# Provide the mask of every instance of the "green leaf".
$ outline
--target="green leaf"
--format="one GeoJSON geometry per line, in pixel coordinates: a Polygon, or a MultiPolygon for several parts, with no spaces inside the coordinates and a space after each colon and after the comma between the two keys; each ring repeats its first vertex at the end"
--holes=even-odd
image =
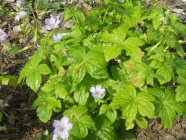
{"type": "Polygon", "coordinates": [[[176,92],[176,101],[186,101],[186,85],[179,85],[178,87],[177,85],[176,92]]]}
{"type": "Polygon", "coordinates": [[[137,125],[141,128],[147,128],[148,124],[148,121],[143,117],[136,117],[135,121],[137,125]]]}
{"type": "Polygon", "coordinates": [[[31,73],[29,73],[31,74],[27,76],[26,81],[27,85],[35,92],[37,92],[40,86],[41,82],[41,74],[39,72],[35,71],[31,73]]]}
{"type": "Polygon", "coordinates": [[[135,25],[140,21],[142,13],[142,10],[140,6],[136,6],[134,7],[128,7],[130,10],[131,12],[131,8],[132,8],[132,12],[131,13],[133,14],[127,14],[127,17],[126,15],[127,19],[126,20],[130,27],[134,26],[135,25]]]}
{"type": "Polygon", "coordinates": [[[143,46],[144,44],[144,42],[140,39],[136,37],[130,37],[125,40],[123,45],[126,46],[132,47],[143,46]]]}
{"type": "Polygon", "coordinates": [[[182,58],[184,58],[185,54],[183,47],[184,48],[182,45],[178,44],[175,46],[177,54],[182,58]]]}
{"type": "Polygon", "coordinates": [[[170,81],[173,73],[173,69],[171,65],[167,63],[165,63],[163,64],[158,66],[158,69],[156,73],[160,76],[157,77],[159,82],[160,82],[161,85],[170,81]]]}
{"type": "Polygon", "coordinates": [[[58,83],[60,84],[56,84],[55,87],[55,95],[60,98],[63,99],[65,99],[66,96],[67,98],[68,94],[65,88],[62,83],[58,83]]]}
{"type": "Polygon", "coordinates": [[[88,90],[84,89],[86,88],[81,86],[81,88],[75,91],[74,96],[75,101],[77,102],[81,105],[85,105],[87,102],[88,96],[89,98],[89,94],[88,90]]]}
{"type": "Polygon", "coordinates": [[[41,91],[41,92],[38,93],[38,98],[34,101],[33,108],[37,108],[37,114],[39,118],[42,122],[46,122],[49,121],[52,115],[52,111],[59,111],[60,107],[61,109],[61,104],[60,100],[58,100],[52,96],[54,96],[54,94],[53,93],[41,91]]]}
{"type": "Polygon", "coordinates": [[[64,19],[65,21],[71,18],[72,16],[75,20],[75,21],[80,23],[81,25],[83,23],[85,19],[84,15],[82,11],[75,8],[66,8],[64,12],[64,19]]]}
{"type": "Polygon", "coordinates": [[[84,115],[80,117],[78,121],[82,122],[84,125],[86,127],[90,129],[94,129],[93,130],[95,129],[95,125],[92,119],[89,115],[84,115]]]}
{"type": "Polygon", "coordinates": [[[154,29],[157,30],[158,28],[162,23],[163,22],[159,19],[155,18],[156,19],[152,19],[154,20],[152,21],[154,29]]]}
{"type": "Polygon", "coordinates": [[[39,106],[37,110],[37,115],[41,121],[45,123],[50,120],[50,119],[52,115],[52,110],[46,109],[47,105],[45,104],[43,104],[39,106]]]}
{"type": "Polygon", "coordinates": [[[161,117],[161,122],[164,126],[166,128],[171,128],[175,120],[176,114],[179,113],[181,108],[180,103],[175,100],[175,94],[173,93],[169,90],[165,90],[165,92],[161,91],[163,90],[157,89],[153,88],[155,89],[149,89],[148,92],[155,97],[156,97],[156,103],[155,101],[156,111],[155,109],[156,115],[157,115],[161,117]]]}
{"type": "Polygon", "coordinates": [[[30,62],[28,62],[23,68],[20,73],[18,80],[17,84],[18,83],[19,84],[22,80],[24,78],[30,75],[30,73],[32,73],[34,69],[33,70],[34,66],[33,68],[30,62]]]}
{"type": "Polygon", "coordinates": [[[84,36],[83,32],[82,31],[77,24],[75,27],[74,25],[72,32],[70,33],[70,37],[72,37],[72,39],[70,41],[73,43],[77,43],[77,44],[81,42],[84,36]]]}
{"type": "Polygon", "coordinates": [[[86,68],[88,73],[93,77],[97,79],[106,78],[108,77],[107,68],[106,69],[107,65],[105,59],[103,55],[104,54],[97,51],[89,51],[86,55],[84,59],[85,62],[86,60],[86,68]]]}
{"type": "Polygon", "coordinates": [[[132,58],[130,59],[132,59],[138,62],[139,61],[141,61],[141,58],[143,55],[144,54],[139,47],[139,46],[143,46],[144,44],[144,42],[140,39],[136,37],[130,37],[126,39],[123,44],[123,49],[127,50],[126,51],[126,54],[132,58]]]}
{"type": "Polygon", "coordinates": [[[100,109],[99,114],[99,115],[104,114],[106,114],[106,116],[113,124],[117,116],[117,114],[116,110],[111,108],[112,107],[108,107],[110,106],[106,104],[103,104],[100,109]]]}
{"type": "Polygon", "coordinates": [[[46,75],[50,74],[51,72],[50,68],[45,64],[41,64],[38,66],[38,70],[41,74],[46,75]]]}
{"type": "Polygon", "coordinates": [[[130,104],[130,103],[136,96],[136,91],[134,87],[129,85],[124,85],[122,89],[123,90],[121,90],[117,93],[116,94],[114,98],[113,99],[112,104],[111,102],[111,107],[113,107],[117,109],[120,108],[125,107],[130,104]]]}
{"type": "Polygon", "coordinates": [[[35,108],[41,105],[46,103],[47,99],[48,96],[49,98],[49,94],[45,93],[47,92],[40,91],[38,94],[38,98],[34,101],[33,106],[33,108],[35,108]]]}
{"type": "Polygon", "coordinates": [[[154,116],[154,109],[155,111],[154,105],[150,102],[154,101],[154,100],[153,96],[150,95],[146,93],[142,92],[140,92],[135,99],[135,101],[138,105],[137,106],[139,112],[142,116],[146,116],[150,118],[153,118],[154,116]]]}
{"type": "Polygon", "coordinates": [[[186,26],[179,21],[176,21],[172,23],[172,26],[179,32],[184,36],[186,36],[186,26]]]}
{"type": "Polygon", "coordinates": [[[104,104],[100,107],[99,114],[99,115],[103,114],[109,109],[109,105],[105,104],[104,104]]]}
{"type": "Polygon", "coordinates": [[[95,125],[92,119],[88,114],[87,116],[87,111],[88,111],[86,107],[84,106],[73,106],[73,107],[69,109],[64,112],[65,115],[70,117],[73,123],[72,134],[73,135],[79,138],[85,138],[88,133],[88,129],[92,129],[93,130],[95,129],[95,125]]]}
{"type": "Polygon", "coordinates": [[[85,26],[85,27],[87,30],[95,32],[98,28],[99,30],[100,23],[100,19],[98,18],[98,14],[96,10],[92,10],[88,12],[88,15],[86,15],[85,26]]]}
{"type": "Polygon", "coordinates": [[[32,57],[30,61],[27,63],[26,64],[21,71],[19,76],[17,84],[18,83],[19,84],[23,78],[24,78],[30,75],[32,72],[37,70],[37,67],[42,60],[44,56],[43,52],[42,51],[39,51],[35,52],[35,53],[32,57]]]}
{"type": "Polygon", "coordinates": [[[177,36],[171,31],[167,30],[169,31],[164,32],[165,35],[164,36],[166,43],[166,44],[172,48],[175,48],[176,44],[176,40],[178,40],[177,36]]]}
{"type": "Polygon", "coordinates": [[[115,122],[117,115],[117,111],[114,109],[110,108],[106,113],[107,118],[113,123],[115,122]]]}
{"type": "Polygon", "coordinates": [[[88,130],[86,126],[85,127],[84,123],[80,122],[76,121],[78,122],[73,122],[73,129],[71,130],[71,134],[79,138],[83,138],[88,134],[88,130]]]}
{"type": "Polygon", "coordinates": [[[82,105],[77,106],[75,105],[70,108],[66,110],[65,109],[64,115],[69,116],[70,118],[74,118],[72,117],[74,116],[78,118],[82,115],[86,113],[87,113],[88,110],[86,106],[80,106],[82,105]]]}
{"type": "Polygon", "coordinates": [[[101,36],[103,41],[116,44],[122,44],[123,43],[126,36],[126,32],[124,32],[123,27],[124,26],[119,26],[119,27],[113,30],[112,33],[110,33],[106,30],[103,32],[101,36]]]}
{"type": "Polygon", "coordinates": [[[96,136],[97,137],[100,139],[113,140],[115,136],[113,129],[112,125],[111,127],[111,122],[105,118],[101,116],[99,117],[97,117],[95,121],[95,122],[97,129],[96,133],[94,133],[96,136]]]}
{"type": "Polygon", "coordinates": [[[61,104],[60,100],[55,99],[57,98],[52,97],[48,97],[47,100],[47,110],[52,110],[56,111],[57,108],[61,109],[59,108],[61,108],[61,104]]]}
{"type": "Polygon", "coordinates": [[[69,52],[68,53],[71,58],[72,56],[73,62],[82,62],[82,61],[86,54],[86,51],[84,47],[80,46],[76,46],[74,47],[75,46],[69,48],[69,52]]]}
{"type": "Polygon", "coordinates": [[[82,81],[86,73],[86,70],[84,58],[86,54],[86,53],[85,49],[81,46],[79,46],[75,47],[69,48],[73,50],[69,51],[69,56],[72,57],[73,61],[71,62],[73,62],[70,66],[68,70],[68,74],[71,75],[72,79],[75,85],[76,84],[77,84],[82,81]]]}
{"type": "Polygon", "coordinates": [[[148,116],[146,117],[153,118],[154,116],[154,111],[155,109],[153,104],[151,102],[155,99],[150,95],[146,93],[142,92],[141,92],[137,94],[135,88],[129,85],[125,85],[121,91],[117,93],[116,94],[112,101],[111,106],[117,109],[118,107],[122,109],[122,117],[127,120],[126,121],[125,126],[126,124],[126,129],[130,129],[134,126],[133,121],[135,120],[137,113],[138,113],[143,116],[148,116]]]}
{"type": "Polygon", "coordinates": [[[104,54],[106,61],[108,61],[115,58],[119,55],[120,55],[122,48],[121,46],[115,45],[107,45],[109,46],[105,46],[104,49],[104,54]]]}
{"type": "Polygon", "coordinates": [[[90,131],[88,135],[85,139],[88,140],[86,139],[91,140],[115,140],[115,135],[114,131],[113,126],[111,126],[112,124],[107,118],[101,115],[102,116],[99,116],[95,119],[96,129],[97,127],[96,131],[90,131]]]}
{"type": "Polygon", "coordinates": [[[86,73],[85,61],[83,61],[80,63],[73,64],[69,67],[68,72],[71,74],[73,82],[77,84],[81,82],[83,79],[86,73]]]}

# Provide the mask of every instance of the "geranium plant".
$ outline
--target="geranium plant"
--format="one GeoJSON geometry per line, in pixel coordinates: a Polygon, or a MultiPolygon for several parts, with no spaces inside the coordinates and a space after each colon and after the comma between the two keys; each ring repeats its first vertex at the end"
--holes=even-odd
{"type": "Polygon", "coordinates": [[[104,0],[99,7],[88,11],[83,11],[73,8],[66,8],[64,12],[64,17],[59,17],[65,21],[71,21],[70,29],[62,29],[58,24],[61,22],[59,18],[52,16],[45,20],[47,33],[38,38],[40,46],[33,56],[22,69],[19,76],[18,83],[25,79],[27,84],[38,96],[33,105],[37,110],[37,114],[40,120],[45,123],[50,120],[54,112],[61,112],[61,116],[62,120],[54,122],[54,138],[85,139],[93,139],[95,140],[123,138],[125,134],[120,132],[131,129],[136,125],[143,128],[147,127],[148,119],[160,117],[163,125],[167,128],[171,128],[177,114],[185,115],[186,85],[186,64],[184,59],[185,53],[181,44],[184,42],[180,36],[186,36],[186,27],[172,14],[165,8],[155,4],[151,7],[147,7],[141,2],[127,0],[123,1],[113,0],[104,0]]]}

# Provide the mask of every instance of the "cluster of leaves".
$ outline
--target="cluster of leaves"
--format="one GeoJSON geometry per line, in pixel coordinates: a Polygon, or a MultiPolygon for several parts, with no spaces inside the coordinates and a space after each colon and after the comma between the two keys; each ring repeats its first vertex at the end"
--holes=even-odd
{"type": "Polygon", "coordinates": [[[148,122],[148,118],[161,118],[161,123],[167,128],[171,127],[177,114],[186,115],[185,105],[186,95],[186,63],[184,59],[184,51],[181,44],[180,36],[186,36],[186,27],[173,15],[168,12],[166,8],[160,6],[155,4],[151,7],[145,7],[142,2],[134,2],[127,0],[123,3],[111,0],[105,0],[99,8],[85,12],[72,8],[65,9],[64,14],[64,21],[71,20],[71,30],[52,30],[45,36],[41,37],[39,42],[40,46],[34,55],[21,71],[18,81],[19,84],[25,77],[27,84],[38,96],[32,107],[37,108],[38,117],[43,122],[49,121],[53,112],[60,112],[69,117],[73,124],[70,139],[108,139],[123,138],[122,132],[133,128],[135,124],[143,128],[147,127],[148,122]],[[89,89],[97,84],[99,84],[106,89],[106,95],[101,101],[96,102],[89,92],[89,89]],[[62,41],[58,43],[54,43],[52,39],[52,35],[59,32],[69,32],[71,35],[63,37],[62,41]]]}

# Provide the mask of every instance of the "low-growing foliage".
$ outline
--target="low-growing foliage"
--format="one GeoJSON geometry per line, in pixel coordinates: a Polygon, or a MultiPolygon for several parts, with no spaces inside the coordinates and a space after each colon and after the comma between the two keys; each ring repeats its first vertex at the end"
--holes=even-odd
{"type": "MultiPolygon", "coordinates": [[[[186,35],[186,27],[172,14],[164,7],[156,4],[147,8],[143,2],[127,0],[122,3],[116,0],[104,0],[99,7],[88,11],[82,11],[78,9],[70,8],[65,9],[63,19],[71,21],[70,30],[51,29],[46,35],[38,37],[40,46],[33,56],[20,72],[18,83],[25,79],[27,84],[38,96],[33,105],[37,110],[37,114],[40,120],[45,123],[50,120],[54,112],[60,112],[69,119],[72,124],[72,130],[69,131],[69,139],[93,139],[100,140],[104,139],[113,140],[118,138],[123,139],[121,132],[131,129],[136,125],[143,128],[147,127],[148,122],[148,118],[161,118],[161,123],[167,128],[171,128],[177,114],[186,116],[185,104],[186,98],[186,63],[184,59],[185,53],[181,43],[183,42],[180,37],[186,35]],[[65,35],[57,39],[57,41],[53,40],[53,35],[66,33],[65,35]]],[[[41,4],[45,7],[47,0],[36,3],[36,5],[41,4]]],[[[51,21],[50,24],[56,24],[51,21]]],[[[57,5],[54,9],[58,9],[57,5]]]]}

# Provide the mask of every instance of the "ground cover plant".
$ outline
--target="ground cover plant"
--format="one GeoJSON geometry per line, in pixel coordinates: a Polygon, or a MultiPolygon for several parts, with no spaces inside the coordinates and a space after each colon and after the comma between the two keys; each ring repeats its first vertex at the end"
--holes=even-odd
{"type": "MultiPolygon", "coordinates": [[[[49,1],[37,1],[34,5],[30,4],[28,7],[36,7],[36,11],[32,11],[34,16],[32,28],[24,29],[24,24],[22,28],[25,33],[33,36],[33,42],[37,49],[34,54],[21,70],[17,82],[17,85],[24,81],[38,96],[33,104],[33,108],[37,109],[37,115],[43,123],[50,121],[53,113],[61,113],[61,120],[55,120],[53,124],[54,128],[53,139],[109,139],[107,140],[122,139],[125,137],[125,131],[132,129],[137,125],[142,128],[146,128],[148,124],[148,119],[161,118],[161,124],[166,128],[171,128],[177,114],[184,116],[186,115],[185,105],[186,95],[186,73],[185,52],[182,44],[185,42],[182,37],[186,35],[186,27],[165,7],[160,7],[156,2],[151,6],[147,7],[142,1],[123,0],[106,0],[100,2],[99,7],[88,9],[64,8],[64,15],[57,15],[49,14],[45,20],[40,21],[38,15],[47,13],[48,8],[54,10],[60,10],[60,4],[56,3],[55,7],[46,3],[49,1]],[[59,26],[62,21],[69,21],[69,28],[63,28],[59,26]],[[45,23],[42,27],[40,22],[45,23]]],[[[15,87],[16,80],[14,76],[1,76],[0,80],[2,84],[10,84],[15,87]]],[[[29,20],[28,12],[19,10],[18,14],[14,17],[16,21],[25,20],[29,20]]],[[[1,37],[0,42],[4,42],[8,37],[5,31],[0,30],[1,37]]],[[[19,50],[18,53],[24,51],[25,47],[23,50],[19,50]]],[[[3,48],[7,47],[5,42],[3,48]]]]}

